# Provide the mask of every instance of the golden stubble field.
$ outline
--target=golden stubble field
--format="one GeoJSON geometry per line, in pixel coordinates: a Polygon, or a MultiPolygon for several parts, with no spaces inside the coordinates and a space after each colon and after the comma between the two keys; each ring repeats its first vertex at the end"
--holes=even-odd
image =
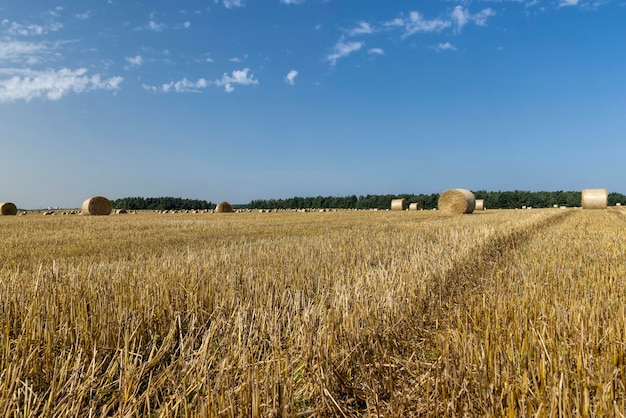
{"type": "Polygon", "coordinates": [[[144,213],[98,217],[32,215],[0,218],[0,415],[5,416],[131,417],[160,416],[288,417],[373,416],[621,416],[626,413],[626,210],[619,208],[592,211],[576,209],[487,211],[470,215],[449,216],[434,212],[382,212],[175,214],[144,213]]]}

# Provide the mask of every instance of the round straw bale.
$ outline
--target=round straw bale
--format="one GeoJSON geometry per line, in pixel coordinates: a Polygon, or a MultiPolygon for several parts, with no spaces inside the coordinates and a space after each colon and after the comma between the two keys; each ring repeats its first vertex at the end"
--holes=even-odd
{"type": "Polygon", "coordinates": [[[442,193],[438,200],[438,208],[445,213],[458,214],[468,214],[474,212],[476,201],[474,194],[468,190],[464,189],[448,189],[442,193]]]}
{"type": "Polygon", "coordinates": [[[8,215],[12,216],[17,215],[17,209],[16,205],[10,202],[3,202],[5,203],[0,203],[0,215],[8,215]]]}
{"type": "Polygon", "coordinates": [[[421,204],[418,202],[414,202],[409,204],[409,210],[414,211],[422,210],[421,209],[421,204]]]}
{"type": "Polygon", "coordinates": [[[233,208],[232,207],[228,202],[224,201],[220,203],[219,203],[216,208],[215,211],[217,213],[229,213],[233,212],[233,208]]]}
{"type": "Polygon", "coordinates": [[[97,216],[110,215],[112,211],[112,205],[110,201],[105,197],[99,196],[95,196],[85,200],[82,205],[82,215],[90,215],[97,216]]]}
{"type": "Polygon", "coordinates": [[[481,211],[485,210],[484,201],[484,199],[476,199],[475,202],[475,211],[481,211]]]}
{"type": "Polygon", "coordinates": [[[606,209],[608,202],[608,195],[606,189],[582,189],[582,205],[583,209],[606,209]]]}
{"type": "Polygon", "coordinates": [[[128,213],[126,209],[117,209],[115,213],[118,214],[126,214],[128,213]]]}
{"type": "Polygon", "coordinates": [[[391,202],[391,210],[396,211],[402,211],[406,210],[407,206],[407,204],[406,199],[402,198],[403,199],[393,199],[391,202]]]}

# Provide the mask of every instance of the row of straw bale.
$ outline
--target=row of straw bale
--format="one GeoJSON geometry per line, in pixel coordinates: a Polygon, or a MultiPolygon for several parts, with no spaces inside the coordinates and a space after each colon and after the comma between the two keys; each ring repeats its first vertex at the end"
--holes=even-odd
{"type": "MultiPolygon", "coordinates": [[[[485,210],[484,199],[476,199],[474,194],[470,191],[465,189],[448,189],[441,194],[438,201],[438,206],[439,210],[445,213],[456,214],[469,214],[475,211],[485,210]]],[[[606,209],[608,202],[608,194],[606,189],[584,189],[582,192],[582,205],[583,209],[606,209]]],[[[391,203],[391,210],[406,210],[407,206],[406,199],[394,199],[391,203]]],[[[413,203],[408,207],[414,211],[419,209],[418,203],[413,203]]],[[[557,204],[553,207],[559,207],[557,204]]]]}

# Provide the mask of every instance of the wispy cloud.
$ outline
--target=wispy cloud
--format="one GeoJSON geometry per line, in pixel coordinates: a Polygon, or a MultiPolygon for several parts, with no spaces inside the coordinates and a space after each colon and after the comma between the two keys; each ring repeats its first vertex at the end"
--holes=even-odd
{"type": "Polygon", "coordinates": [[[403,39],[414,34],[419,33],[439,32],[451,26],[451,21],[437,18],[433,19],[426,19],[417,11],[410,12],[408,17],[399,17],[384,23],[383,26],[390,28],[403,28],[404,30],[403,39]]]}
{"type": "Polygon", "coordinates": [[[280,4],[281,3],[289,5],[297,5],[302,4],[306,1],[304,0],[280,0],[280,4]]]}
{"type": "Polygon", "coordinates": [[[294,85],[295,83],[295,78],[297,77],[298,73],[298,71],[296,70],[292,70],[286,75],[285,80],[285,81],[287,84],[294,85]]]}
{"type": "Polygon", "coordinates": [[[348,42],[340,41],[333,47],[333,52],[325,58],[334,66],[339,59],[347,56],[354,52],[358,51],[365,45],[364,42],[348,42]]]}
{"type": "Polygon", "coordinates": [[[48,51],[48,46],[43,43],[37,43],[21,41],[12,41],[4,42],[0,41],[0,61],[14,62],[28,62],[33,63],[39,60],[35,57],[48,51]]]}
{"type": "Polygon", "coordinates": [[[443,43],[439,43],[435,49],[438,51],[456,51],[456,47],[454,47],[450,42],[447,42],[443,43]]]}
{"type": "Polygon", "coordinates": [[[191,22],[187,21],[183,22],[183,27],[185,28],[189,28],[191,26],[191,22]]]}
{"type": "Polygon", "coordinates": [[[246,68],[242,70],[237,70],[233,71],[231,75],[224,73],[221,79],[214,82],[216,85],[224,87],[226,92],[230,92],[234,91],[234,85],[254,85],[258,84],[258,79],[257,81],[251,73],[249,76],[249,70],[250,69],[246,68]]]}
{"type": "Polygon", "coordinates": [[[384,50],[380,48],[372,48],[368,50],[368,53],[371,54],[380,55],[384,55],[384,50]]]}
{"type": "Polygon", "coordinates": [[[75,14],[75,18],[81,20],[86,20],[91,18],[92,16],[92,12],[90,11],[85,11],[87,12],[79,13],[75,14]]]}
{"type": "Polygon", "coordinates": [[[105,79],[99,74],[89,75],[87,69],[81,68],[74,70],[64,68],[59,70],[51,70],[36,71],[29,69],[0,69],[0,74],[9,75],[8,79],[0,80],[0,103],[10,102],[20,100],[30,101],[31,99],[38,98],[50,100],[58,100],[70,93],[83,93],[98,90],[118,90],[123,78],[115,77],[105,79]]]}
{"type": "Polygon", "coordinates": [[[146,29],[157,32],[161,32],[165,27],[165,25],[164,23],[160,23],[152,20],[145,26],[146,29]]]}
{"type": "Polygon", "coordinates": [[[142,87],[146,90],[158,92],[162,92],[191,93],[198,93],[209,86],[209,82],[203,78],[201,78],[196,81],[190,81],[185,78],[179,81],[162,84],[162,85],[158,87],[144,84],[142,87]]]}
{"type": "Polygon", "coordinates": [[[357,27],[352,29],[348,31],[348,35],[351,36],[355,36],[374,33],[374,29],[372,27],[368,22],[362,21],[361,21],[357,27]]]}
{"type": "Polygon", "coordinates": [[[472,19],[476,25],[481,26],[485,26],[488,18],[496,15],[496,13],[493,9],[489,8],[487,8],[482,10],[478,13],[472,16],[472,19]]]}
{"type": "Polygon", "coordinates": [[[185,78],[179,81],[165,83],[158,86],[144,84],[142,87],[148,91],[168,93],[174,92],[177,93],[198,93],[212,85],[224,87],[225,91],[230,93],[235,89],[234,85],[254,85],[258,84],[258,80],[256,80],[252,74],[249,74],[249,69],[247,69],[233,71],[230,76],[225,72],[222,77],[214,81],[208,81],[204,78],[200,78],[196,81],[192,81],[185,78]]]}
{"type": "Polygon", "coordinates": [[[143,60],[142,56],[138,55],[137,56],[131,57],[125,57],[125,60],[133,67],[139,67],[143,64],[144,60],[143,60]]]}
{"type": "Polygon", "coordinates": [[[223,3],[226,8],[229,9],[240,7],[244,7],[246,5],[245,4],[244,0],[224,0],[223,3]]]}
{"type": "Polygon", "coordinates": [[[477,26],[485,26],[488,18],[496,15],[494,10],[490,8],[484,9],[477,13],[473,15],[466,9],[459,5],[454,8],[451,14],[452,19],[456,24],[455,32],[461,32],[464,26],[473,21],[477,26]]]}
{"type": "Polygon", "coordinates": [[[44,35],[49,33],[58,31],[63,28],[63,24],[59,22],[52,22],[46,25],[30,24],[22,24],[4,19],[1,22],[3,28],[8,35],[17,36],[31,36],[44,35]]]}
{"type": "Polygon", "coordinates": [[[561,0],[559,3],[558,7],[560,8],[563,7],[567,7],[576,6],[579,4],[579,0],[561,0]]]}

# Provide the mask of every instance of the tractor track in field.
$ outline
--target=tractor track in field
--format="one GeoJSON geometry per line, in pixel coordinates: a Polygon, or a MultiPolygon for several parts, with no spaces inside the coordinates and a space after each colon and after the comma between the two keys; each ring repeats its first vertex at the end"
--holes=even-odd
{"type": "Polygon", "coordinates": [[[424,312],[432,312],[435,317],[442,318],[441,313],[448,310],[453,306],[458,304],[463,296],[482,288],[484,282],[489,279],[491,271],[496,267],[500,260],[505,258],[510,254],[518,251],[528,244],[531,238],[537,234],[546,232],[563,222],[567,218],[577,213],[571,210],[556,213],[529,225],[525,225],[506,234],[501,235],[497,234],[469,255],[458,261],[438,279],[427,300],[424,312]]]}

